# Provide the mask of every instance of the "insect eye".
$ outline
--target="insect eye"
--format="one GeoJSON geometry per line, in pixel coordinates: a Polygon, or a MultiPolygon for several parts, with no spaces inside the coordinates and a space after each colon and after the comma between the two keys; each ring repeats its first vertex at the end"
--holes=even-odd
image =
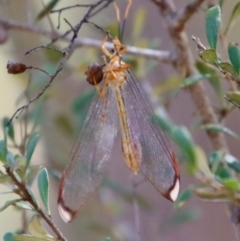
{"type": "Polygon", "coordinates": [[[116,52],[115,51],[115,49],[113,48],[109,51],[112,53],[116,52]]]}

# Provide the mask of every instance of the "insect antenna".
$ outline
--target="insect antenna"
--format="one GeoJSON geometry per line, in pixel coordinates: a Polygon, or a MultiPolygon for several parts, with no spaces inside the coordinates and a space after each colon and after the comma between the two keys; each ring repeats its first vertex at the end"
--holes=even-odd
{"type": "Polygon", "coordinates": [[[126,22],[129,12],[130,8],[132,4],[132,0],[128,0],[128,4],[126,8],[123,21],[122,26],[122,28],[120,22],[121,24],[120,13],[119,8],[116,3],[115,1],[114,3],[114,7],[116,12],[116,16],[118,24],[118,33],[119,31],[118,36],[121,43],[123,40],[123,35],[125,27],[126,22]]]}
{"type": "Polygon", "coordinates": [[[125,11],[123,22],[121,33],[120,37],[121,35],[121,43],[123,39],[123,35],[125,27],[126,21],[128,17],[129,11],[132,4],[132,0],[128,0],[128,4],[125,11]]]}

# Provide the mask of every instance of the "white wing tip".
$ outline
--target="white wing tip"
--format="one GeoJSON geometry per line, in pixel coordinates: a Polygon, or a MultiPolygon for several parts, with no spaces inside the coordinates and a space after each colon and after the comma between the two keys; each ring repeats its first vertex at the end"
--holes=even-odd
{"type": "Polygon", "coordinates": [[[169,193],[169,196],[170,198],[173,202],[176,201],[176,200],[178,196],[180,187],[180,183],[179,178],[177,178],[175,184],[169,193]]]}
{"type": "Polygon", "coordinates": [[[67,210],[66,209],[62,204],[61,202],[59,203],[58,204],[58,211],[60,215],[64,222],[68,223],[72,221],[73,216],[72,213],[67,210]]]}

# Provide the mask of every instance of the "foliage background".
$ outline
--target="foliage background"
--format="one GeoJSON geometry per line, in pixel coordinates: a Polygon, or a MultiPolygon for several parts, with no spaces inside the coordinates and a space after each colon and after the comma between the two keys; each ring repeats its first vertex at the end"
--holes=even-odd
{"type": "MultiPolygon", "coordinates": [[[[84,46],[75,51],[66,65],[64,70],[54,82],[45,95],[39,130],[41,138],[33,157],[33,165],[44,165],[62,170],[66,162],[76,131],[79,127],[79,117],[71,109],[73,101],[91,88],[85,81],[84,72],[89,63],[98,62],[102,53],[84,46]]],[[[174,210],[172,203],[166,201],[146,182],[139,186],[135,191],[143,196],[150,206],[142,206],[138,212],[140,225],[139,229],[141,240],[185,240],[190,238],[195,241],[206,240],[234,240],[235,236],[229,220],[228,208],[225,204],[204,202],[194,196],[182,210],[174,210]],[[177,223],[170,219],[180,214],[181,222],[177,223]]],[[[69,240],[75,240],[80,237],[84,240],[99,240],[108,235],[114,240],[137,240],[134,235],[136,228],[136,211],[132,202],[127,202],[126,197],[106,187],[100,188],[98,193],[91,199],[74,223],[67,225],[60,220],[56,207],[56,201],[58,182],[51,177],[50,197],[52,214],[56,223],[69,240]]],[[[39,50],[25,57],[25,52],[34,47],[49,43],[47,38],[23,31],[8,31],[8,41],[0,46],[0,70],[1,76],[0,117],[11,116],[16,108],[16,100],[26,86],[29,75],[25,73],[20,75],[8,75],[5,67],[8,60],[14,60],[53,71],[57,64],[46,51],[39,50]]],[[[159,48],[165,50],[173,50],[173,44],[167,33],[166,28],[157,8],[152,2],[145,0],[133,1],[125,33],[125,44],[136,46],[147,47],[149,43],[154,44],[153,39],[159,44],[159,48]],[[138,8],[143,8],[147,15],[143,30],[137,38],[132,35],[134,19],[138,8]]],[[[49,29],[49,23],[46,18],[38,22],[34,22],[34,18],[42,8],[41,2],[26,0],[11,1],[1,0],[0,16],[14,19],[21,22],[29,21],[33,24],[49,29]]],[[[162,96],[158,96],[163,102],[170,99],[169,114],[175,123],[191,127],[196,119],[196,111],[188,94],[184,89],[176,94],[176,90],[167,92],[168,99],[162,96]]],[[[160,82],[169,80],[178,74],[170,65],[159,63],[157,67],[148,72],[146,67],[154,63],[150,60],[143,60],[138,57],[129,57],[133,64],[140,67],[134,68],[134,72],[144,81],[154,86],[158,86],[160,82]]],[[[120,141],[115,146],[112,162],[107,177],[116,181],[118,186],[132,192],[132,175],[126,168],[121,155],[120,141]]],[[[6,231],[14,231],[22,226],[21,213],[11,207],[0,214],[0,236],[4,235],[6,231]]],[[[198,36],[206,46],[207,44],[204,25],[205,12],[200,10],[187,23],[187,32],[189,39],[194,35],[198,36]]],[[[116,19],[114,10],[112,6],[99,14],[93,21],[99,23],[105,27],[112,23],[116,19]]],[[[36,71],[31,71],[33,83],[30,92],[33,97],[46,83],[46,77],[36,71]]],[[[185,189],[189,184],[196,183],[196,179],[187,172],[184,164],[181,164],[181,190],[185,189]]],[[[194,134],[194,139],[207,153],[211,152],[211,147],[203,130],[194,134]]],[[[90,37],[102,40],[103,36],[95,29],[85,25],[80,32],[80,37],[90,37]]],[[[236,109],[233,114],[227,119],[226,125],[238,134],[239,113],[236,109]]],[[[78,22],[85,9],[75,9],[63,14],[71,22],[78,22]]],[[[230,137],[226,137],[231,153],[237,157],[239,156],[239,142],[230,137]]],[[[237,1],[230,0],[228,4],[224,4],[223,22],[227,20],[233,7],[237,1]]],[[[228,42],[239,40],[237,23],[228,35],[228,42]]],[[[205,83],[206,94],[211,98],[214,106],[218,105],[216,97],[209,84],[205,83]]],[[[199,58],[196,48],[196,44],[190,41],[189,46],[195,58],[199,58]]],[[[126,5],[126,1],[117,1],[123,13],[126,5]]],[[[175,2],[178,8],[184,6],[188,1],[180,1],[175,2]]],[[[56,27],[57,21],[57,15],[52,14],[51,18],[56,27]]],[[[16,132],[19,132],[19,125],[16,119],[14,123],[16,132]]],[[[57,7],[66,6],[66,1],[60,1],[57,7]]],[[[61,31],[67,30],[67,26],[62,22],[61,31]]],[[[76,1],[68,1],[67,6],[76,3],[76,1]]],[[[60,43],[57,47],[64,47],[66,43],[60,43]]],[[[1,197],[0,204],[5,204],[1,197]]],[[[0,185],[1,190],[6,190],[0,185]]]]}

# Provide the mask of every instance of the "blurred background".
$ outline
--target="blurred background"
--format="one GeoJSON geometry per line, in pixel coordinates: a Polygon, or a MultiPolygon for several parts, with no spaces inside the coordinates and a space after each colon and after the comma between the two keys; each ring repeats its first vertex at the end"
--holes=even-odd
{"type": "MultiPolygon", "coordinates": [[[[222,241],[235,239],[234,230],[231,225],[227,204],[203,202],[198,198],[194,197],[180,210],[173,209],[173,204],[165,199],[142,177],[135,177],[125,165],[121,151],[120,137],[115,145],[105,182],[85,206],[75,221],[70,224],[66,224],[60,219],[56,205],[58,185],[58,179],[51,176],[50,183],[50,206],[55,223],[69,240],[101,240],[108,235],[113,240],[152,240],[178,241],[191,240],[197,241],[204,240],[215,240],[222,241]],[[141,183],[136,188],[133,184],[137,182],[141,183]]],[[[100,49],[83,46],[74,50],[63,70],[57,77],[41,99],[32,104],[29,111],[38,110],[38,128],[41,138],[33,157],[33,165],[43,165],[52,170],[62,171],[67,163],[70,151],[84,117],[84,106],[88,101],[93,89],[85,80],[84,72],[89,64],[102,61],[100,49]]],[[[41,91],[48,81],[47,76],[36,70],[18,75],[11,75],[7,73],[6,65],[8,61],[20,62],[46,70],[51,74],[56,70],[60,57],[58,53],[50,50],[40,49],[25,56],[25,52],[37,46],[47,45],[50,41],[48,37],[18,29],[14,29],[0,34],[0,38],[7,39],[0,44],[0,70],[1,76],[0,115],[1,119],[6,116],[11,117],[15,110],[25,103],[24,92],[30,78],[29,94],[31,98],[41,91]]],[[[179,78],[172,66],[148,59],[130,55],[126,55],[125,61],[131,64],[133,71],[141,82],[149,84],[154,89],[159,102],[166,107],[170,117],[177,124],[192,128],[197,119],[197,112],[186,90],[178,90],[177,86],[169,86],[167,81],[179,78]]],[[[171,51],[175,48],[168,35],[165,24],[156,6],[149,0],[134,0],[127,20],[123,40],[126,45],[171,51]]],[[[37,28],[54,31],[58,23],[58,14],[52,14],[40,20],[35,19],[47,1],[15,0],[0,0],[0,17],[15,21],[19,23],[29,24],[37,28]]],[[[187,35],[189,39],[189,47],[196,59],[199,58],[195,44],[190,41],[192,35],[199,37],[203,43],[207,45],[205,33],[205,18],[204,5],[187,24],[187,35]]],[[[0,213],[0,238],[7,232],[13,232],[21,228],[22,220],[21,212],[11,207],[0,213]]],[[[104,28],[114,30],[116,26],[116,14],[112,5],[95,16],[92,20],[104,28]]],[[[60,30],[63,34],[69,27],[62,19],[65,18],[74,25],[81,19],[86,10],[82,7],[62,12],[60,30]]],[[[104,37],[103,33],[91,26],[85,24],[79,32],[79,38],[86,37],[96,39],[101,41],[104,37]]],[[[187,172],[185,164],[181,161],[181,190],[197,182],[195,178],[187,172]]],[[[193,132],[195,142],[199,145],[208,153],[212,149],[204,131],[193,132]]],[[[238,134],[239,113],[236,109],[227,121],[226,125],[238,134]]],[[[240,155],[238,142],[231,137],[227,137],[230,152],[237,157],[240,155]]],[[[228,19],[233,7],[238,1],[231,0],[223,7],[223,20],[228,19]]],[[[218,101],[214,92],[208,83],[205,83],[206,94],[210,97],[214,107],[218,107],[218,101]]],[[[228,36],[228,42],[237,42],[239,38],[237,23],[228,36]]],[[[68,0],[70,1],[59,1],[56,8],[81,3],[81,1],[68,0]]],[[[123,14],[128,1],[116,1],[123,14]]],[[[59,41],[54,44],[55,48],[64,49],[68,43],[59,41]]],[[[174,2],[179,9],[190,1],[180,0],[174,2]]],[[[20,133],[20,123],[15,118],[14,123],[16,133],[20,133]]],[[[8,195],[1,195],[0,205],[4,204],[6,200],[10,199],[8,195]]],[[[5,191],[4,186],[0,185],[0,191],[5,191]]],[[[178,147],[174,146],[176,152],[178,147]]]]}

